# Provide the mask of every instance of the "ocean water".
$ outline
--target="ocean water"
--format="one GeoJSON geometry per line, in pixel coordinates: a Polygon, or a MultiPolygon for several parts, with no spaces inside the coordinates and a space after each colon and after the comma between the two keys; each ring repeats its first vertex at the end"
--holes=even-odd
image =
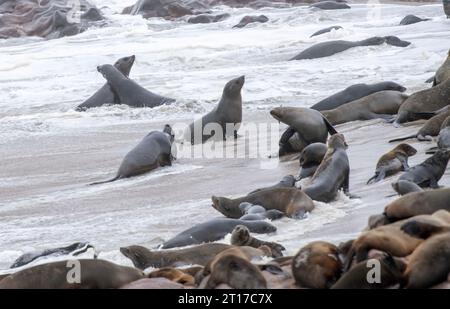
{"type": "MultiPolygon", "coordinates": [[[[195,25],[188,24],[185,19],[171,21],[155,18],[146,20],[138,16],[120,15],[122,8],[135,2],[95,0],[109,20],[107,27],[89,29],[80,35],[47,41],[35,38],[0,40],[0,193],[0,269],[6,270],[15,258],[26,252],[52,247],[65,246],[76,241],[90,241],[100,252],[100,257],[128,265],[129,261],[118,252],[119,247],[135,244],[153,247],[197,223],[222,216],[210,206],[210,196],[241,196],[256,188],[277,183],[283,176],[298,173],[298,162],[280,162],[274,169],[261,168],[263,159],[180,158],[170,167],[137,177],[99,186],[89,187],[90,182],[112,178],[124,155],[150,131],[161,128],[166,123],[186,123],[215,107],[226,81],[245,74],[246,80],[242,93],[244,122],[277,124],[267,111],[279,105],[308,107],[320,100],[355,83],[372,83],[390,80],[405,85],[408,94],[429,87],[424,81],[433,75],[446,56],[450,45],[450,21],[445,18],[441,4],[417,5],[383,4],[379,5],[353,4],[351,10],[333,11],[315,11],[305,7],[254,10],[219,7],[213,10],[232,14],[230,18],[219,23],[195,25]],[[170,106],[137,109],[124,106],[106,106],[77,113],[74,109],[104,84],[104,79],[96,70],[97,65],[112,63],[119,58],[135,54],[137,59],[129,76],[151,91],[178,100],[170,106]],[[327,58],[298,61],[286,61],[313,44],[330,40],[356,40],[385,35],[394,35],[413,43],[405,49],[388,45],[355,48],[327,58]],[[263,24],[252,24],[242,29],[231,29],[242,17],[250,14],[264,14],[271,20],[263,24]],[[397,26],[407,13],[433,19],[408,26],[397,26]],[[343,29],[311,38],[313,32],[334,25],[341,25],[343,29]]],[[[392,178],[370,187],[364,184],[371,176],[378,158],[394,146],[387,143],[388,139],[417,132],[420,122],[400,129],[375,119],[374,121],[350,123],[336,127],[348,138],[351,169],[351,191],[362,198],[351,200],[342,195],[331,204],[316,203],[316,209],[303,220],[284,219],[274,222],[278,229],[277,233],[258,237],[280,242],[287,247],[287,253],[292,254],[311,239],[322,239],[337,242],[353,237],[364,227],[368,215],[379,212],[392,198],[385,197],[393,192],[390,186],[392,178]]],[[[410,159],[411,166],[425,160],[424,150],[435,144],[411,141],[420,153],[410,159]]],[[[235,142],[257,148],[257,143],[244,137],[235,142]]],[[[442,186],[450,184],[448,170],[441,181],[442,186]]],[[[278,131],[270,137],[278,139],[278,131]]]]}

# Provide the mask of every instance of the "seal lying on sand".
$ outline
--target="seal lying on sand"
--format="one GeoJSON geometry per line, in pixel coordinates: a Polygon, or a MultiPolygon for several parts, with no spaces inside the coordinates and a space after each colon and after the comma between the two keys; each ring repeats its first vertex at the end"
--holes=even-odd
{"type": "Polygon", "coordinates": [[[380,181],[387,177],[394,175],[399,172],[409,169],[408,160],[409,156],[413,156],[418,152],[415,148],[407,144],[404,143],[400,144],[390,151],[382,156],[378,161],[376,166],[375,175],[367,181],[367,185],[368,184],[380,181]]]}
{"type": "MultiPolygon", "coordinates": [[[[75,256],[79,255],[85,252],[91,248],[95,250],[93,246],[88,243],[77,242],[73,244],[66,247],[56,248],[52,249],[48,249],[27,253],[23,255],[16,259],[14,263],[9,268],[15,268],[31,263],[31,262],[40,258],[54,256],[70,255],[75,256]]],[[[94,252],[94,258],[96,255],[94,252]]]]}
{"type": "Polygon", "coordinates": [[[219,219],[213,219],[197,225],[180,233],[171,239],[163,243],[162,248],[166,249],[210,242],[216,241],[224,238],[227,234],[231,233],[236,226],[241,225],[246,226],[251,232],[260,234],[265,233],[272,233],[277,231],[276,227],[264,221],[252,221],[224,218],[219,219]]]}
{"type": "Polygon", "coordinates": [[[349,194],[349,176],[350,170],[348,158],[346,151],[347,147],[344,136],[341,134],[336,134],[331,136],[328,142],[328,150],[323,160],[313,176],[309,185],[302,189],[311,199],[323,202],[329,202],[335,199],[340,189],[343,189],[346,194],[349,194]]]}
{"type": "MultiPolygon", "coordinates": [[[[101,106],[105,104],[120,104],[120,100],[114,93],[108,83],[107,83],[100,88],[100,89],[84,102],[75,109],[78,111],[84,111],[88,109],[93,107],[97,107],[101,106]]],[[[119,58],[114,65],[124,76],[128,77],[135,60],[135,55],[129,57],[119,58]]]]}
{"type": "Polygon", "coordinates": [[[341,124],[352,121],[377,119],[379,118],[387,120],[393,119],[392,115],[397,114],[398,111],[403,102],[409,97],[407,95],[397,91],[392,91],[381,91],[351,102],[342,105],[332,110],[320,111],[328,120],[333,125],[341,124]]]}
{"type": "Polygon", "coordinates": [[[434,189],[439,188],[438,182],[441,178],[445,172],[448,162],[450,158],[450,149],[448,150],[440,150],[436,152],[433,156],[427,159],[422,163],[407,170],[399,179],[401,181],[403,180],[410,181],[424,188],[429,187],[434,189]]]}
{"type": "Polygon", "coordinates": [[[311,108],[320,111],[327,110],[331,110],[336,108],[342,105],[362,98],[374,93],[381,91],[390,90],[402,92],[406,91],[406,88],[396,83],[391,81],[372,84],[357,84],[347,87],[347,88],[328,97],[311,106],[311,108]]]}
{"type": "Polygon", "coordinates": [[[240,77],[233,79],[226,84],[223,90],[222,96],[217,106],[210,112],[189,125],[184,134],[184,139],[190,141],[192,145],[206,142],[209,138],[213,137],[222,139],[226,139],[227,136],[233,136],[237,139],[237,131],[242,120],[242,103],[241,90],[245,81],[245,76],[240,76],[240,77]]]}
{"type": "Polygon", "coordinates": [[[174,140],[174,136],[170,125],[165,125],[163,132],[159,131],[152,131],[134,148],[125,156],[115,177],[109,180],[92,183],[91,185],[106,183],[115,181],[119,179],[126,178],[142,174],[150,171],[159,167],[170,166],[173,159],[171,152],[172,144],[174,140]]]}
{"type": "Polygon", "coordinates": [[[351,48],[363,46],[373,46],[380,45],[384,43],[400,47],[405,47],[411,44],[409,42],[400,40],[399,38],[391,36],[387,37],[373,37],[363,40],[354,42],[341,40],[324,42],[316,44],[306,49],[294,57],[289,60],[317,59],[318,58],[328,57],[333,55],[344,51],[351,48]]]}
{"type": "Polygon", "coordinates": [[[154,107],[175,102],[175,100],[152,93],[139,85],[135,82],[124,75],[115,67],[107,64],[107,65],[98,66],[97,69],[107,81],[112,90],[117,97],[120,103],[134,107],[154,107]]]}
{"type": "Polygon", "coordinates": [[[39,265],[19,271],[6,277],[0,281],[0,289],[105,289],[118,288],[128,283],[144,278],[142,271],[129,267],[120,266],[107,261],[95,259],[96,260],[82,259],[78,260],[61,261],[39,265]],[[72,278],[76,272],[77,268],[80,275],[79,282],[74,281],[70,282],[67,278],[72,278]]]}
{"type": "Polygon", "coordinates": [[[233,229],[231,237],[231,245],[240,246],[249,246],[254,248],[258,248],[262,246],[267,246],[271,249],[272,253],[272,257],[276,258],[283,256],[282,251],[287,250],[283,246],[277,243],[271,242],[262,241],[251,236],[250,231],[245,225],[238,225],[233,229]]]}
{"type": "Polygon", "coordinates": [[[286,214],[286,216],[293,218],[303,218],[306,212],[312,211],[314,207],[313,201],[303,192],[295,188],[278,188],[274,189],[271,189],[259,191],[240,198],[232,199],[221,197],[212,196],[213,207],[227,217],[232,218],[239,218],[242,214],[239,205],[244,202],[263,206],[266,210],[275,209],[280,210],[286,214]]]}

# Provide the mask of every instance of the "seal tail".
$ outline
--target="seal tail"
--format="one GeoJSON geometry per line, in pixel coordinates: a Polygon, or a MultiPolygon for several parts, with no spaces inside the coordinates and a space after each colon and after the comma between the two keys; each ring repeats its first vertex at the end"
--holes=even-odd
{"type": "Polygon", "coordinates": [[[121,178],[119,177],[121,176],[117,176],[113,178],[105,181],[96,182],[92,183],[89,184],[89,186],[102,184],[107,183],[113,182],[121,178]]]}
{"type": "Polygon", "coordinates": [[[334,127],[328,120],[325,116],[322,116],[325,124],[330,135],[333,135],[338,133],[338,132],[334,127]]]}
{"type": "Polygon", "coordinates": [[[411,138],[415,138],[418,136],[415,134],[412,135],[400,138],[389,140],[389,143],[400,141],[403,141],[411,138]]]}

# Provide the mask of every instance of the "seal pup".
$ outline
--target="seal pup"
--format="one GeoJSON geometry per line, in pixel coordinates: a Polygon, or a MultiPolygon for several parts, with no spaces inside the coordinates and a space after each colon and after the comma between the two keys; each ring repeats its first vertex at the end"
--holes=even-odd
{"type": "Polygon", "coordinates": [[[266,210],[275,209],[282,211],[287,217],[299,219],[299,218],[303,218],[306,212],[311,212],[314,208],[314,202],[305,193],[295,188],[278,188],[274,189],[271,189],[259,191],[240,198],[232,199],[221,197],[212,196],[213,207],[227,217],[232,218],[237,218],[241,217],[242,213],[238,206],[243,202],[248,202],[252,204],[263,206],[266,210]]]}
{"type": "Polygon", "coordinates": [[[367,185],[368,184],[374,183],[382,180],[386,177],[394,175],[401,171],[409,170],[408,159],[410,156],[414,156],[417,152],[415,148],[407,144],[403,143],[398,145],[393,149],[387,153],[381,156],[376,165],[375,175],[367,181],[367,185]]]}
{"type": "Polygon", "coordinates": [[[408,95],[395,91],[388,90],[374,93],[370,95],[357,100],[342,105],[332,110],[320,111],[328,120],[331,124],[336,125],[352,121],[377,119],[379,118],[387,120],[393,119],[393,115],[397,114],[398,111],[403,102],[408,98],[408,95]]]}
{"type": "MultiPolygon", "coordinates": [[[[40,258],[54,257],[57,256],[68,255],[77,256],[85,252],[91,248],[95,250],[93,246],[88,243],[82,242],[78,242],[65,247],[47,249],[41,250],[24,254],[17,258],[14,262],[9,268],[15,268],[23,266],[32,262],[40,258]]],[[[94,253],[94,258],[96,258],[98,254],[94,253]]]]}
{"type": "Polygon", "coordinates": [[[200,284],[199,288],[203,288],[210,289],[214,288],[220,284],[224,283],[233,288],[240,289],[267,289],[267,283],[259,268],[252,264],[248,255],[242,249],[250,247],[236,247],[224,251],[212,259],[205,267],[203,274],[204,278],[209,275],[205,284],[200,284]]]}
{"type": "Polygon", "coordinates": [[[436,72],[435,76],[433,80],[433,86],[435,86],[445,81],[450,78],[450,51],[449,49],[445,62],[440,66],[436,72]]]}
{"type": "Polygon", "coordinates": [[[297,134],[297,135],[304,147],[312,143],[319,142],[325,143],[329,134],[332,135],[338,133],[335,129],[325,117],[318,111],[306,108],[292,107],[278,107],[271,110],[270,113],[275,119],[288,125],[289,127],[283,134],[280,140],[280,149],[283,148],[283,145],[288,142],[292,135],[297,134]]]}
{"type": "Polygon", "coordinates": [[[224,238],[227,234],[231,233],[236,226],[243,225],[247,227],[252,233],[272,233],[277,231],[276,227],[265,221],[257,220],[259,221],[252,221],[224,218],[214,219],[198,224],[178,234],[174,237],[162,244],[162,249],[167,249],[192,245],[216,241],[224,238]]]}
{"type": "Polygon", "coordinates": [[[349,193],[349,176],[350,170],[348,157],[346,151],[348,146],[343,135],[341,134],[336,134],[331,136],[328,142],[328,149],[326,155],[314,174],[311,179],[311,183],[301,190],[313,200],[329,203],[335,199],[339,190],[343,189],[344,193],[348,195],[349,193]]]}
{"type": "Polygon", "coordinates": [[[217,106],[210,112],[189,125],[184,134],[184,138],[194,144],[205,143],[208,139],[214,136],[217,138],[224,139],[228,136],[233,136],[237,139],[237,131],[239,128],[242,121],[242,101],[241,90],[245,82],[245,76],[240,76],[240,77],[233,79],[226,84],[223,90],[222,96],[217,106]],[[221,132],[216,132],[217,130],[221,130],[221,132]],[[230,126],[232,126],[232,130],[230,130],[230,126]]]}
{"type": "Polygon", "coordinates": [[[243,215],[238,219],[247,221],[250,220],[263,220],[268,219],[272,221],[275,220],[280,219],[286,215],[283,212],[276,209],[267,210],[263,207],[259,205],[253,205],[249,203],[245,202],[239,205],[239,209],[242,211],[243,215]]]}
{"type": "Polygon", "coordinates": [[[419,246],[411,255],[404,274],[406,278],[406,288],[413,289],[420,289],[427,288],[447,280],[448,275],[450,272],[450,263],[447,262],[450,260],[450,233],[442,233],[428,239],[419,246]]]}
{"type": "Polygon", "coordinates": [[[286,250],[284,246],[274,242],[268,242],[260,240],[251,236],[250,231],[245,225],[238,225],[233,229],[230,244],[236,246],[249,246],[254,248],[258,248],[262,246],[267,246],[271,249],[273,258],[283,257],[282,251],[286,250]]]}
{"type": "Polygon", "coordinates": [[[400,40],[399,38],[392,36],[386,37],[372,37],[364,40],[358,41],[348,41],[340,40],[324,42],[316,44],[306,49],[289,60],[296,60],[314,59],[319,58],[328,57],[347,50],[351,48],[363,46],[373,46],[380,45],[385,43],[396,46],[403,47],[410,45],[410,42],[400,40]]]}
{"type": "Polygon", "coordinates": [[[441,209],[450,211],[450,205],[448,202],[450,199],[450,188],[442,188],[444,189],[439,189],[420,192],[416,192],[405,195],[392,202],[386,206],[383,214],[389,222],[396,222],[396,221],[424,214],[432,214],[441,209]]]}
{"type": "Polygon", "coordinates": [[[124,178],[135,176],[146,173],[159,167],[171,166],[173,158],[172,153],[172,144],[174,140],[174,135],[172,129],[169,125],[165,125],[163,131],[153,131],[147,134],[139,144],[126,154],[121,164],[115,177],[109,180],[93,183],[90,185],[94,185],[112,182],[124,178]]]}
{"type": "Polygon", "coordinates": [[[340,26],[330,26],[332,27],[328,27],[320,30],[312,34],[310,37],[318,36],[319,35],[330,32],[334,30],[344,29],[340,26]]]}
{"type": "Polygon", "coordinates": [[[322,100],[310,107],[319,111],[327,110],[331,110],[336,108],[344,104],[360,99],[369,95],[380,91],[389,90],[397,91],[402,92],[406,91],[406,88],[394,82],[390,81],[385,81],[387,82],[383,82],[372,84],[366,84],[362,83],[353,85],[322,100]]]}
{"type": "Polygon", "coordinates": [[[418,141],[432,141],[432,137],[439,135],[440,129],[442,125],[446,118],[450,116],[450,110],[445,112],[439,113],[426,121],[417,134],[412,135],[400,138],[393,139],[389,141],[389,143],[394,142],[401,141],[412,138],[417,138],[418,141]]]}
{"type": "Polygon", "coordinates": [[[312,143],[303,149],[299,159],[300,167],[299,175],[296,180],[298,181],[304,178],[310,177],[314,174],[321,163],[328,149],[327,145],[323,143],[312,143]]]}
{"type": "Polygon", "coordinates": [[[380,264],[380,281],[368,282],[368,273],[373,269],[373,265],[368,263],[365,261],[358,263],[347,272],[343,274],[341,278],[330,288],[333,289],[375,289],[388,288],[402,283],[402,274],[406,266],[403,262],[398,259],[394,259],[390,254],[383,254],[384,256],[376,258],[380,264]]]}
{"type": "Polygon", "coordinates": [[[437,151],[434,155],[424,161],[424,162],[409,169],[402,175],[400,176],[399,180],[402,181],[403,180],[410,181],[424,188],[429,187],[434,189],[439,188],[438,182],[441,178],[445,172],[448,162],[450,158],[450,149],[448,150],[441,150],[437,151]]]}
{"type": "Polygon", "coordinates": [[[410,121],[421,119],[428,119],[435,115],[429,112],[433,112],[438,111],[450,105],[450,78],[433,87],[417,92],[409,96],[401,106],[400,106],[395,124],[398,125],[410,121]]]}
{"type": "MultiPolygon", "coordinates": [[[[120,100],[114,93],[108,83],[106,83],[95,93],[85,101],[76,108],[76,111],[84,111],[90,108],[95,107],[101,106],[105,104],[120,104],[120,100]]],[[[132,56],[121,58],[114,63],[114,67],[118,69],[124,76],[128,77],[132,67],[135,61],[135,57],[133,54],[132,56]]]]}
{"type": "Polygon", "coordinates": [[[317,8],[323,10],[329,10],[346,9],[350,9],[351,7],[345,3],[341,2],[331,1],[322,1],[313,4],[309,7],[313,8],[317,8]]]}
{"type": "Polygon", "coordinates": [[[339,257],[339,250],[335,245],[321,241],[317,241],[311,243],[299,250],[292,260],[292,272],[296,282],[300,287],[316,289],[325,289],[329,288],[340,278],[342,271],[342,263],[339,257]]]}
{"type": "Polygon", "coordinates": [[[391,184],[392,188],[400,195],[405,195],[414,192],[420,192],[424,191],[422,188],[413,182],[410,181],[400,180],[396,182],[391,184]]]}
{"type": "Polygon", "coordinates": [[[44,264],[31,267],[12,274],[0,281],[0,289],[105,289],[118,288],[128,283],[144,278],[143,272],[134,268],[117,265],[105,260],[93,259],[75,260],[61,261],[44,264]],[[75,282],[69,282],[68,278],[71,274],[76,266],[78,262],[81,275],[79,283],[75,282]]]}
{"type": "Polygon", "coordinates": [[[126,247],[121,247],[120,252],[125,256],[131,260],[136,268],[143,270],[149,267],[159,268],[166,267],[176,267],[184,265],[199,265],[204,266],[209,260],[222,251],[231,248],[230,245],[215,243],[210,243],[206,244],[202,244],[187,248],[174,250],[150,250],[144,247],[135,245],[126,247]]]}
{"type": "Polygon", "coordinates": [[[400,21],[399,25],[407,25],[414,24],[419,22],[431,20],[428,18],[423,19],[418,17],[414,15],[407,15],[400,21]]]}
{"type": "Polygon", "coordinates": [[[113,92],[118,98],[120,103],[134,107],[154,107],[175,102],[174,99],[161,96],[153,93],[142,87],[132,80],[124,75],[115,67],[109,64],[98,66],[97,69],[107,81],[113,92]]]}

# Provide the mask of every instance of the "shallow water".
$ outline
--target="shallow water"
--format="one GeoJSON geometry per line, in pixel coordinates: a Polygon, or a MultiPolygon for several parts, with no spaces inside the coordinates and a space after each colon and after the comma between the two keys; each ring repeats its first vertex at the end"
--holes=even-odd
{"type": "MultiPolygon", "coordinates": [[[[0,41],[0,173],[0,268],[5,269],[22,253],[42,248],[64,246],[76,241],[90,241],[101,252],[100,257],[125,264],[130,263],[117,251],[120,246],[139,244],[152,247],[197,223],[220,216],[210,205],[210,196],[241,196],[254,189],[277,182],[285,175],[298,173],[297,161],[280,163],[274,170],[261,168],[262,159],[197,159],[181,158],[172,166],[143,176],[94,187],[86,186],[91,182],[111,178],[126,153],[149,131],[162,128],[165,123],[187,122],[211,109],[220,97],[224,84],[230,79],[245,74],[246,80],[243,91],[244,105],[244,122],[275,122],[268,113],[271,107],[289,105],[306,107],[352,84],[391,80],[406,86],[408,94],[429,87],[424,81],[432,76],[445,57],[450,45],[450,20],[445,19],[441,4],[416,6],[385,4],[376,8],[355,3],[349,11],[313,11],[305,7],[262,10],[218,8],[231,14],[231,18],[215,24],[192,25],[182,21],[171,22],[160,19],[145,20],[138,16],[123,16],[115,13],[134,1],[116,1],[96,0],[111,21],[106,28],[93,29],[76,36],[47,41],[34,38],[0,41]],[[122,106],[107,106],[80,113],[73,109],[103,85],[104,80],[95,67],[135,53],[137,59],[130,76],[147,89],[178,100],[175,104],[154,108],[134,109],[122,106]],[[386,45],[355,48],[328,58],[290,62],[285,61],[312,44],[333,39],[358,40],[377,35],[394,35],[413,43],[405,49],[386,45]],[[242,29],[230,29],[246,14],[265,14],[271,20],[264,24],[254,24],[242,29]],[[407,13],[433,20],[407,26],[396,26],[407,13]],[[341,25],[344,29],[312,38],[311,33],[331,25],[341,25]]],[[[371,176],[378,158],[393,147],[386,140],[416,132],[420,124],[397,129],[381,121],[348,123],[337,128],[348,138],[351,169],[351,191],[362,198],[351,200],[343,196],[331,204],[316,203],[316,209],[304,220],[283,219],[275,222],[279,232],[260,238],[281,241],[292,254],[308,241],[320,238],[338,242],[354,236],[364,227],[368,215],[380,212],[391,198],[384,198],[393,192],[390,186],[392,179],[370,186],[364,184],[371,176]]],[[[425,160],[424,150],[434,144],[411,142],[420,152],[409,160],[413,166],[425,160]]],[[[237,143],[257,147],[256,142],[240,138],[237,143]]],[[[450,185],[448,170],[440,184],[450,185]]]]}

